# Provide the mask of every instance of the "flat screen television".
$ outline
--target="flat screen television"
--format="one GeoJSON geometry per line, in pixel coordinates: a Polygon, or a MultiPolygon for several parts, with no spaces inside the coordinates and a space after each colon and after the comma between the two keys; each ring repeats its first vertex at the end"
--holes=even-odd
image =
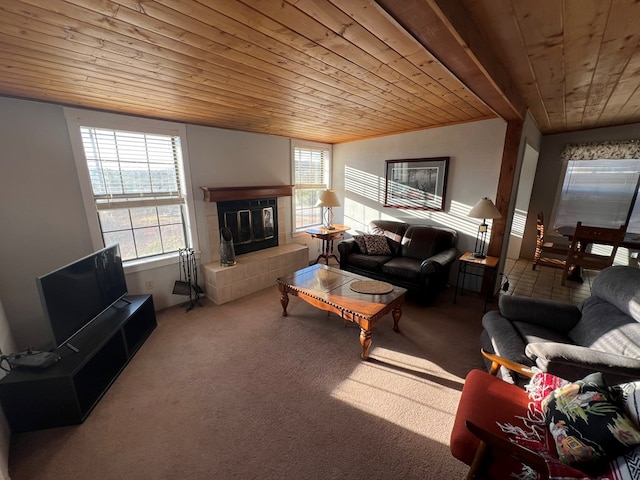
{"type": "Polygon", "coordinates": [[[63,267],[37,278],[37,285],[45,315],[49,323],[55,346],[59,347],[68,343],[70,339],[102,313],[119,301],[128,291],[119,246],[114,245],[102,249],[63,267]]]}

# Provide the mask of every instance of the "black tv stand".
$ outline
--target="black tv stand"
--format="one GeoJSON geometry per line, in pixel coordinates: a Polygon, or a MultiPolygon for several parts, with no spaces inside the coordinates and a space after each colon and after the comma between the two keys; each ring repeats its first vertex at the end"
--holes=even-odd
{"type": "Polygon", "coordinates": [[[69,347],[55,350],[62,358],[53,365],[44,370],[24,369],[14,369],[0,381],[0,400],[10,428],[13,433],[82,423],[157,325],[152,296],[148,295],[127,296],[130,303],[125,307],[108,309],[73,338],[73,345],[65,344],[69,347]],[[71,345],[77,350],[72,351],[71,345]]]}

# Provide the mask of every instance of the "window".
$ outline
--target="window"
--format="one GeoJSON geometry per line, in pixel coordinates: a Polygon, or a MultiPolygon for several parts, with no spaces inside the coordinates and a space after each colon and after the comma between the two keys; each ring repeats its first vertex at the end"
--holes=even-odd
{"type": "Polygon", "coordinates": [[[557,197],[557,203],[554,228],[575,224],[579,221],[591,225],[616,228],[627,223],[627,232],[640,233],[640,199],[636,199],[640,182],[640,157],[634,149],[636,142],[631,142],[608,142],[603,144],[569,145],[563,154],[565,172],[560,193],[557,197]]]}
{"type": "Polygon", "coordinates": [[[73,138],[82,145],[74,147],[79,176],[85,197],[90,197],[90,205],[87,209],[91,223],[97,226],[98,243],[94,237],[95,248],[119,243],[124,262],[155,260],[166,255],[175,255],[178,250],[191,245],[191,239],[184,170],[183,151],[180,133],[164,127],[164,133],[155,128],[145,131],[143,119],[138,129],[130,129],[134,125],[126,125],[121,128],[114,128],[107,122],[97,122],[91,118],[73,117],[73,138]]]}
{"type": "Polygon", "coordinates": [[[331,153],[331,146],[322,144],[292,143],[294,190],[293,223],[295,231],[299,231],[311,226],[322,224],[322,208],[315,205],[322,191],[329,188],[331,153]]]}

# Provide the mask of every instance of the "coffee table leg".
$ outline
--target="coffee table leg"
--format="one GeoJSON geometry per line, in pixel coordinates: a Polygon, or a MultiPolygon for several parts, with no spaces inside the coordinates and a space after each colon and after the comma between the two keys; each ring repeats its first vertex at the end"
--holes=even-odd
{"type": "Polygon", "coordinates": [[[402,314],[402,310],[400,305],[399,305],[392,309],[392,314],[394,321],[394,323],[393,330],[397,332],[399,331],[399,327],[398,325],[402,314]]]}
{"type": "Polygon", "coordinates": [[[369,349],[371,345],[372,341],[372,331],[361,328],[360,337],[360,342],[363,348],[363,352],[362,353],[361,358],[366,360],[369,355],[369,349]]]}
{"type": "Polygon", "coordinates": [[[283,308],[283,316],[286,317],[287,315],[287,307],[289,302],[289,298],[286,290],[282,289],[281,291],[282,293],[280,301],[283,308]]]}

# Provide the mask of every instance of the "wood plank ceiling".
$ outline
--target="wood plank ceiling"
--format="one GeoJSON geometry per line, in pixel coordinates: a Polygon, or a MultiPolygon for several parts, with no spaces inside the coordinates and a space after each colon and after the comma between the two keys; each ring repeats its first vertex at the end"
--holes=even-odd
{"type": "Polygon", "coordinates": [[[637,2],[620,0],[378,0],[46,0],[9,0],[0,2],[0,95],[24,98],[182,122],[333,143],[501,116],[505,118],[522,116],[525,102],[544,133],[640,121],[640,95],[637,88],[639,29],[632,24],[640,12],[637,2]]]}
{"type": "Polygon", "coordinates": [[[507,67],[521,95],[543,133],[553,133],[640,122],[640,4],[635,0],[462,0],[468,12],[487,38],[493,50],[507,67]]]}

